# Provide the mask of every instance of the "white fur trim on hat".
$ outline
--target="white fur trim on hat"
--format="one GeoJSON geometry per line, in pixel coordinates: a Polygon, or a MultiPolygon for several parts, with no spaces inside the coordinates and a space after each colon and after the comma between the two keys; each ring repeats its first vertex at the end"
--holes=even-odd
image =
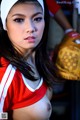
{"type": "MultiPolygon", "coordinates": [[[[1,5],[1,18],[3,26],[3,29],[6,30],[6,19],[9,12],[12,7],[18,0],[2,0],[1,5]]],[[[43,9],[43,13],[44,11],[44,5],[43,0],[36,0],[39,2],[43,9]]]]}

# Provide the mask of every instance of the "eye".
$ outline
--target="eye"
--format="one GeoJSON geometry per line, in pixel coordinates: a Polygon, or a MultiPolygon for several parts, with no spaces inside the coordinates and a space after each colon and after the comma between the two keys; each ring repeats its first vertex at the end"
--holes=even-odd
{"type": "Polygon", "coordinates": [[[22,18],[15,18],[14,21],[18,23],[21,23],[25,20],[22,18]]]}
{"type": "Polygon", "coordinates": [[[37,17],[33,19],[35,20],[34,21],[38,22],[42,21],[43,18],[41,17],[37,17]]]}

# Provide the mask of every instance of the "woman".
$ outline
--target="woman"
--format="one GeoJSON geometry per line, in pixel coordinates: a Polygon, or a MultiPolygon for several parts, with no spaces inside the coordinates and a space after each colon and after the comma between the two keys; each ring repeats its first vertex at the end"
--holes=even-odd
{"type": "Polygon", "coordinates": [[[48,12],[46,7],[42,0],[6,0],[8,1],[2,0],[1,5],[1,10],[2,30],[0,36],[0,88],[0,112],[8,112],[8,119],[13,120],[49,120],[51,113],[52,110],[50,102],[52,91],[51,87],[53,86],[53,82],[55,73],[55,69],[48,57],[46,46],[47,42],[48,22],[48,12]],[[4,13],[4,9],[5,7],[5,11],[4,13]]]}

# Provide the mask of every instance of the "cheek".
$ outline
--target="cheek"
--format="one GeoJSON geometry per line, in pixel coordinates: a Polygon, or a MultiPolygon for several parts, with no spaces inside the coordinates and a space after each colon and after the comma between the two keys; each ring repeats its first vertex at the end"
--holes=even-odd
{"type": "Polygon", "coordinates": [[[7,30],[7,33],[12,35],[15,36],[20,33],[20,31],[21,29],[12,21],[7,20],[6,26],[7,30]]]}
{"type": "Polygon", "coordinates": [[[7,33],[10,40],[16,39],[14,38],[18,35],[17,34],[13,29],[13,32],[10,28],[10,31],[8,28],[7,33]],[[16,33],[16,34],[15,35],[15,33],[16,33]]]}
{"type": "Polygon", "coordinates": [[[12,31],[12,28],[8,29],[7,28],[7,33],[9,38],[12,43],[17,43],[20,38],[19,31],[13,29],[12,31]]]}
{"type": "Polygon", "coordinates": [[[10,39],[14,39],[20,36],[21,35],[20,31],[21,30],[17,28],[19,27],[16,27],[10,24],[10,25],[7,26],[7,32],[8,36],[10,39]]]}

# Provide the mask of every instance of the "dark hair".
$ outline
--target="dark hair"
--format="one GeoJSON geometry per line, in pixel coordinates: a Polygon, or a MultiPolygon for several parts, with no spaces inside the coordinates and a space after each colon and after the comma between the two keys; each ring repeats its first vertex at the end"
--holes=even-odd
{"type": "MultiPolygon", "coordinates": [[[[35,58],[35,60],[36,66],[40,76],[43,77],[44,81],[46,82],[48,86],[51,85],[52,85],[52,83],[55,79],[55,74],[56,70],[55,67],[49,58],[48,52],[47,49],[47,41],[48,37],[49,21],[49,13],[47,7],[45,3],[45,2],[44,0],[45,16],[45,27],[42,39],[39,45],[35,48],[33,48],[35,49],[31,52],[36,51],[35,58]]],[[[3,57],[7,59],[12,65],[17,67],[20,72],[27,78],[33,81],[36,80],[32,75],[31,72],[33,72],[30,67],[24,60],[23,58],[22,60],[22,55],[19,54],[13,46],[9,39],[6,31],[4,30],[3,29],[1,25],[0,34],[0,57],[3,57]]],[[[27,0],[17,0],[20,2],[24,2],[27,0]]]]}

